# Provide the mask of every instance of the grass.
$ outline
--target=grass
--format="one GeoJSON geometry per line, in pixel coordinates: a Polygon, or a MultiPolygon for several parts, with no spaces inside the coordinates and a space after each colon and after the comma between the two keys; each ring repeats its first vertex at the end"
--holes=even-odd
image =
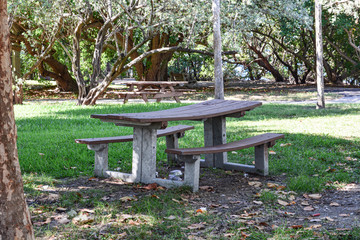
{"type": "MultiPolygon", "coordinates": [[[[359,144],[360,140],[360,126],[356,123],[360,121],[360,105],[330,105],[324,110],[315,110],[313,106],[305,105],[285,105],[267,104],[250,112],[244,117],[240,119],[228,119],[227,124],[227,134],[228,142],[267,132],[285,133],[285,137],[272,149],[276,154],[270,155],[270,174],[275,174],[287,173],[289,186],[296,191],[304,191],[317,192],[324,188],[327,181],[350,182],[358,180],[360,174],[358,161],[348,161],[349,158],[360,158],[359,144]]],[[[88,150],[86,145],[75,144],[74,139],[82,138],[123,135],[132,133],[132,128],[126,127],[118,127],[111,123],[104,123],[96,119],[91,119],[90,115],[96,113],[132,112],[151,111],[175,107],[183,105],[167,103],[157,104],[100,105],[93,107],[82,107],[76,106],[71,103],[61,104],[41,104],[17,105],[15,109],[18,132],[18,143],[19,155],[22,171],[29,174],[33,173],[50,175],[55,178],[74,177],[84,175],[91,176],[93,169],[93,152],[88,150]]],[[[131,165],[132,143],[110,144],[109,154],[110,168],[119,168],[123,171],[130,171],[131,165]]],[[[193,124],[196,129],[188,132],[180,142],[180,147],[188,147],[203,146],[202,122],[183,121],[183,122],[170,122],[171,125],[180,124],[193,124]]],[[[252,162],[253,149],[248,149],[229,154],[230,161],[246,163],[252,162]]],[[[166,160],[164,138],[159,138],[158,143],[157,160],[162,163],[166,160]]]]}
{"type": "MultiPolygon", "coordinates": [[[[360,104],[329,105],[323,110],[315,110],[314,105],[294,105],[266,104],[249,112],[242,119],[227,119],[227,140],[233,141],[267,132],[285,133],[285,138],[277,142],[269,156],[270,175],[275,176],[285,175],[287,189],[302,193],[320,192],[326,188],[353,182],[360,182],[360,125],[360,104]]],[[[51,194],[55,185],[81,176],[90,177],[93,173],[94,153],[84,145],[76,144],[73,139],[132,134],[132,128],[120,127],[89,118],[91,114],[99,113],[155,111],[185,105],[172,103],[150,104],[132,104],[122,105],[112,104],[92,106],[76,106],[72,103],[38,103],[14,106],[18,133],[18,146],[20,163],[24,178],[24,187],[28,198],[41,199],[43,193],[51,194]]],[[[58,207],[70,209],[94,209],[94,222],[90,225],[107,227],[102,230],[77,226],[71,223],[53,228],[46,225],[36,227],[37,236],[46,239],[51,238],[56,230],[59,239],[120,239],[122,235],[127,239],[166,239],[184,239],[195,231],[188,228],[189,224],[204,224],[206,228],[202,230],[202,236],[209,239],[214,238],[213,233],[215,226],[226,226],[226,230],[220,239],[240,239],[244,234],[240,229],[245,228],[243,223],[232,220],[230,215],[205,214],[197,214],[192,204],[183,200],[188,193],[186,189],[167,190],[149,194],[144,194],[133,202],[125,203],[118,200],[108,201],[103,200],[116,191],[107,185],[100,189],[79,188],[72,191],[62,190],[55,203],[30,204],[30,209],[34,217],[33,221],[44,221],[52,216],[58,207]]],[[[270,234],[262,232],[255,228],[250,228],[251,235],[245,239],[287,239],[316,238],[313,231],[289,229],[280,226],[270,234]]],[[[130,172],[131,164],[132,144],[128,143],[110,144],[109,159],[110,168],[130,172]]],[[[170,125],[183,124],[195,125],[195,129],[187,132],[184,138],[180,139],[180,147],[195,147],[203,145],[203,130],[201,122],[183,121],[185,122],[170,122],[170,125]]],[[[253,163],[253,149],[247,149],[229,153],[229,161],[244,163],[253,163]]],[[[157,159],[160,167],[166,163],[165,138],[159,138],[158,143],[157,159]]],[[[260,200],[266,204],[275,204],[278,198],[276,194],[271,191],[261,193],[260,200]]],[[[356,239],[360,234],[360,229],[356,228],[344,235],[341,239],[356,239]]],[[[338,238],[327,233],[320,233],[332,239],[338,238]]],[[[125,196],[114,196],[118,199],[125,196]]]]}

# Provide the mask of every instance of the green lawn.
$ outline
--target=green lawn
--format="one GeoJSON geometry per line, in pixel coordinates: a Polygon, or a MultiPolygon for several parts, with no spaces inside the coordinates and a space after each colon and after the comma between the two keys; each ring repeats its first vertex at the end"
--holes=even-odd
{"type": "MultiPolygon", "coordinates": [[[[306,105],[288,105],[266,104],[249,112],[241,119],[232,118],[227,120],[227,134],[228,142],[267,132],[285,133],[285,137],[272,150],[277,153],[270,156],[270,174],[288,174],[290,187],[298,191],[305,191],[308,186],[307,181],[317,180],[312,191],[320,191],[327,181],[350,182],[359,178],[359,161],[348,161],[349,157],[360,159],[359,142],[360,138],[360,105],[328,105],[325,110],[315,110],[314,106],[306,105]],[[288,142],[288,146],[280,147],[288,142]]],[[[118,127],[111,123],[104,123],[99,120],[90,118],[90,114],[151,111],[176,107],[183,104],[134,104],[120,105],[116,104],[100,105],[93,107],[84,107],[76,106],[71,102],[58,104],[40,104],[16,105],[15,110],[18,133],[18,145],[20,162],[23,173],[35,173],[48,175],[56,178],[73,177],[84,175],[91,176],[93,169],[94,153],[87,149],[86,145],[76,144],[73,139],[82,138],[123,135],[132,133],[132,128],[124,127],[118,127]]],[[[120,143],[110,145],[109,156],[110,168],[119,168],[123,171],[130,171],[131,163],[132,143],[120,143]]],[[[185,122],[170,122],[169,125],[181,124],[191,124],[195,125],[195,130],[189,131],[180,142],[180,147],[194,147],[203,145],[203,128],[201,122],[183,121],[185,122]]],[[[229,160],[248,163],[252,161],[252,148],[235,153],[229,153],[229,160]]],[[[165,139],[159,139],[157,157],[158,161],[165,161],[165,139]]]]}

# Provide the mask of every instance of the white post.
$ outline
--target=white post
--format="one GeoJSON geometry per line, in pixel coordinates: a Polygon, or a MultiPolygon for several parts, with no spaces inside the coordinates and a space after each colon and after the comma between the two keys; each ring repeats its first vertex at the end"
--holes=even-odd
{"type": "Polygon", "coordinates": [[[222,63],[221,54],[222,48],[221,43],[220,22],[220,0],[213,0],[212,6],[213,16],[213,22],[214,44],[214,66],[215,88],[215,99],[224,99],[224,85],[223,80],[222,63]]]}
{"type": "Polygon", "coordinates": [[[316,44],[316,67],[317,89],[317,104],[316,108],[318,109],[325,108],[324,89],[323,67],[323,50],[322,29],[322,12],[320,0],[315,0],[315,22],[316,44]]]}

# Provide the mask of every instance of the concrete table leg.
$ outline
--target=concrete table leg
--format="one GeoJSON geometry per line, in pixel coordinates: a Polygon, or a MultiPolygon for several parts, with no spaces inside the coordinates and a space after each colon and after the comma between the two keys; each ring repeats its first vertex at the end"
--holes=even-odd
{"type": "MultiPolygon", "coordinates": [[[[207,146],[213,146],[226,143],[226,118],[222,116],[221,117],[217,117],[205,120],[204,123],[204,145],[207,146]]],[[[224,153],[208,154],[205,155],[205,161],[204,166],[207,167],[213,167],[222,168],[225,162],[226,164],[227,162],[227,154],[225,151],[224,153]]]]}
{"type": "MultiPolygon", "coordinates": [[[[167,135],[166,138],[166,148],[169,149],[175,148],[179,148],[178,139],[178,134],[173,134],[171,135],[167,135]]],[[[167,156],[168,164],[172,164],[176,162],[177,162],[177,155],[175,154],[167,154],[167,156]]]]}
{"type": "Polygon", "coordinates": [[[136,182],[150,183],[155,178],[156,168],[156,151],[157,129],[150,127],[142,127],[134,126],[133,143],[133,151],[132,174],[136,182]]]}

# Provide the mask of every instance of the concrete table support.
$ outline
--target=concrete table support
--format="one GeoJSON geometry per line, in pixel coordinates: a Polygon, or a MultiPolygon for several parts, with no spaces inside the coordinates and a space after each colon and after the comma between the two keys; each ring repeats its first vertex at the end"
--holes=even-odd
{"type": "MultiPolygon", "coordinates": [[[[226,143],[226,116],[221,116],[219,117],[209,118],[204,121],[204,143],[205,147],[210,146],[220,145],[226,143]]],[[[205,162],[201,162],[203,167],[211,167],[222,168],[225,163],[227,163],[227,152],[211,154],[205,154],[205,162]]]]}

